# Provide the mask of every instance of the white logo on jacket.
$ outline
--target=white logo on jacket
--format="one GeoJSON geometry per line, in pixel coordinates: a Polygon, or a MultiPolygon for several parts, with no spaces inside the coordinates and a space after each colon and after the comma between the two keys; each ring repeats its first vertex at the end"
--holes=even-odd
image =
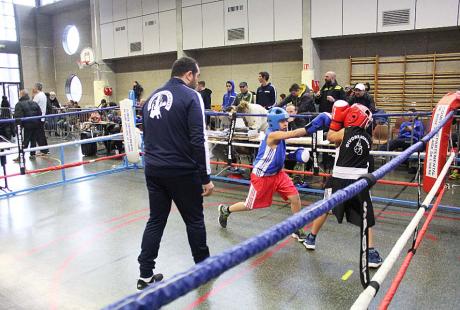
{"type": "Polygon", "coordinates": [[[160,119],[162,117],[161,112],[161,108],[163,108],[168,111],[169,111],[172,105],[173,97],[171,92],[167,90],[164,90],[157,93],[153,96],[151,98],[148,103],[148,111],[150,111],[150,118],[156,118],[160,119]]]}

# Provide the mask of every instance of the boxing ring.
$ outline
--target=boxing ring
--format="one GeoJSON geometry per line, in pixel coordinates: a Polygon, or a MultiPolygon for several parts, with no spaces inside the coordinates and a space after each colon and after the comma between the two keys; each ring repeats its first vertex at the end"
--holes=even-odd
{"type": "MultiPolygon", "coordinates": [[[[276,244],[294,231],[310,223],[316,218],[367,187],[371,187],[376,183],[412,187],[420,187],[420,183],[385,180],[381,179],[409,158],[422,158],[425,154],[419,151],[453,118],[454,112],[449,112],[445,118],[429,133],[419,142],[415,143],[403,152],[375,152],[374,155],[391,156],[393,159],[372,173],[332,195],[328,201],[320,200],[304,208],[298,213],[257,235],[219,254],[210,257],[201,263],[160,283],[156,284],[141,292],[134,294],[108,306],[107,309],[140,309],[144,308],[157,309],[211,280],[248,259],[276,244]],[[413,154],[419,152],[418,156],[413,154]]],[[[405,206],[418,207],[417,213],[391,251],[378,271],[371,280],[354,305],[354,309],[366,309],[378,290],[395,261],[410,238],[413,234],[413,244],[412,249],[387,297],[380,307],[385,310],[391,300],[391,296],[395,291],[403,276],[404,272],[420,243],[427,228],[437,209],[458,212],[460,208],[440,205],[441,200],[445,190],[441,185],[449,167],[455,159],[455,152],[451,151],[437,181],[421,205],[417,202],[399,200],[382,197],[373,197],[375,201],[386,203],[398,203],[405,206]],[[422,229],[416,234],[419,223],[428,208],[430,213],[422,229]],[[434,204],[431,205],[437,191],[440,191],[434,204]]],[[[63,184],[69,182],[79,181],[102,175],[142,168],[142,162],[135,164],[129,163],[126,159],[116,168],[75,178],[66,178],[65,169],[107,160],[122,158],[124,154],[102,157],[64,164],[64,148],[77,144],[99,142],[119,138],[121,134],[112,135],[73,142],[69,142],[23,150],[25,153],[32,150],[53,149],[58,149],[61,157],[61,164],[53,167],[31,170],[7,175],[7,177],[61,170],[62,181],[4,193],[0,198],[7,198],[20,194],[63,184]]],[[[246,180],[237,180],[220,176],[212,176],[214,180],[244,184],[248,184],[246,180]]],[[[291,173],[326,177],[330,174],[291,170],[291,173]]],[[[322,190],[306,188],[298,190],[304,193],[322,195],[322,190]]],[[[230,166],[250,169],[251,165],[230,163],[230,166]]],[[[18,153],[12,150],[0,152],[0,157],[18,153]]],[[[233,146],[255,147],[246,143],[233,142],[233,146]]],[[[335,150],[323,149],[317,149],[318,152],[332,152],[335,150]]],[[[212,164],[224,165],[229,163],[215,161],[212,164]]],[[[239,114],[238,117],[249,116],[246,114],[239,114]]],[[[229,116],[218,113],[219,116],[229,116]]]]}

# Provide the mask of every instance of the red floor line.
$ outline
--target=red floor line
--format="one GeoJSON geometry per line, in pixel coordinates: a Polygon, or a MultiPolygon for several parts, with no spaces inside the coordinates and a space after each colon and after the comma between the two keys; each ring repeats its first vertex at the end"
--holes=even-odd
{"type": "MultiPolygon", "coordinates": [[[[129,212],[123,215],[119,216],[97,223],[90,225],[71,233],[52,240],[48,242],[33,248],[22,254],[17,257],[17,259],[23,259],[39,252],[57,243],[71,238],[81,233],[90,229],[96,228],[105,224],[111,223],[131,216],[139,213],[148,211],[150,208],[141,209],[129,212]]],[[[216,205],[218,203],[211,202],[207,202],[203,204],[204,207],[216,205]]]]}
{"type": "Polygon", "coordinates": [[[117,225],[107,229],[97,234],[90,239],[85,241],[85,243],[79,247],[69,255],[65,259],[62,264],[58,267],[52,278],[50,293],[50,308],[54,310],[54,309],[58,309],[59,289],[62,277],[64,273],[72,261],[74,260],[85,251],[88,250],[91,245],[105,235],[113,233],[119,229],[143,219],[147,219],[149,216],[140,216],[121,223],[117,225]]]}
{"type": "MultiPolygon", "coordinates": [[[[216,287],[207,292],[188,305],[183,309],[187,310],[191,310],[195,308],[201,304],[209,298],[217,294],[225,288],[231,285],[247,274],[251,271],[256,268],[262,264],[275,254],[285,247],[291,241],[299,242],[289,236],[284,240],[273,248],[267,251],[263,254],[251,262],[249,266],[247,266],[236,274],[230,278],[221,283],[216,287]]],[[[306,229],[310,228],[312,225],[311,223],[304,228],[306,229]]]]}
{"type": "MultiPolygon", "coordinates": [[[[97,234],[88,240],[85,240],[84,244],[80,246],[69,255],[65,259],[64,261],[57,270],[54,274],[52,282],[50,308],[54,310],[54,309],[58,309],[59,287],[62,277],[65,271],[73,260],[83,253],[95,242],[101,238],[106,235],[114,232],[128,225],[143,219],[147,219],[150,217],[147,215],[134,218],[111,227],[97,234]]],[[[207,202],[202,205],[205,207],[217,205],[219,203],[213,202],[207,202]]],[[[172,209],[173,212],[178,209],[172,209]]]]}

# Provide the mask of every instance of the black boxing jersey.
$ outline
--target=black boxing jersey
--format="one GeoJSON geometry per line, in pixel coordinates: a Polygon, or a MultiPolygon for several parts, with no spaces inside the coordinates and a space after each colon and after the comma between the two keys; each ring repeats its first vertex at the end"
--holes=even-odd
{"type": "Polygon", "coordinates": [[[362,175],[368,173],[369,151],[370,153],[372,139],[365,129],[358,127],[349,127],[345,129],[344,136],[341,145],[336,150],[336,156],[332,175],[337,178],[344,179],[357,179],[362,175]]]}

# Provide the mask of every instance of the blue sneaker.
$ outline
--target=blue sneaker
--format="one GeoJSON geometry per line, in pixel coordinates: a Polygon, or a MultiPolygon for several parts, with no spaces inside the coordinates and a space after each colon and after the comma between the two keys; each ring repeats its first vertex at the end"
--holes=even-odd
{"type": "Polygon", "coordinates": [[[377,250],[373,248],[369,248],[368,255],[368,266],[371,268],[377,268],[381,266],[383,262],[383,260],[377,250]]]}
{"type": "Polygon", "coordinates": [[[315,250],[315,248],[316,236],[314,236],[310,233],[309,233],[306,238],[303,242],[303,246],[304,245],[306,249],[311,250],[315,250]]]}

